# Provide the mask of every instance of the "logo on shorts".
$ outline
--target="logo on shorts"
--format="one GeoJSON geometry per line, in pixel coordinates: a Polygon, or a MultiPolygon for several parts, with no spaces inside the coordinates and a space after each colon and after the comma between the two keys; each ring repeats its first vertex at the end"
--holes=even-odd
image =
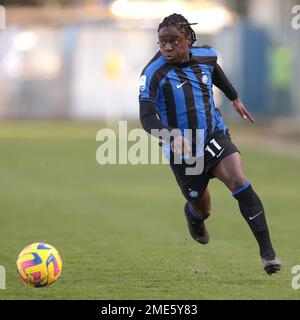
{"type": "Polygon", "coordinates": [[[196,191],[190,191],[189,195],[190,195],[191,198],[196,198],[198,196],[198,192],[196,191]]]}

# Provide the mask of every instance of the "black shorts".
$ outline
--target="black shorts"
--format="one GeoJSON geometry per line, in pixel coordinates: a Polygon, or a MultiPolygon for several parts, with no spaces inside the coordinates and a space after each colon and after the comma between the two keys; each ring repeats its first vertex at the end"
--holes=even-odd
{"type": "Polygon", "coordinates": [[[174,161],[170,161],[170,165],[175,176],[178,184],[183,194],[187,201],[194,203],[200,199],[204,192],[208,184],[210,179],[214,178],[214,177],[211,171],[212,168],[229,155],[233,153],[240,152],[231,140],[228,130],[224,133],[223,131],[216,131],[208,141],[205,145],[204,158],[204,169],[202,173],[198,175],[186,175],[186,169],[192,166],[188,164],[183,160],[182,164],[174,164],[174,161]]]}

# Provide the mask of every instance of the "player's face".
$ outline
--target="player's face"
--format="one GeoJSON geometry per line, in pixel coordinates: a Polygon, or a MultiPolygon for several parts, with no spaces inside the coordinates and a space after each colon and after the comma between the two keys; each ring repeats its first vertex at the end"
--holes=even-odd
{"type": "Polygon", "coordinates": [[[170,26],[166,27],[162,27],[158,33],[159,43],[161,54],[165,57],[168,62],[173,63],[183,63],[189,60],[189,53],[190,39],[184,33],[180,31],[174,26],[170,26]]]}

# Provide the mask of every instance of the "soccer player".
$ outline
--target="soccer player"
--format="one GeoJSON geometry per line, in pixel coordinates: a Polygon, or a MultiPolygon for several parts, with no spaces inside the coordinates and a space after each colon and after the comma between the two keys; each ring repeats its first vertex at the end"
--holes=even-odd
{"type": "Polygon", "coordinates": [[[254,119],[240,100],[237,92],[227,78],[217,62],[217,55],[215,50],[208,46],[192,46],[196,39],[195,33],[187,19],[179,14],[172,14],[164,19],[158,26],[158,43],[160,49],[143,70],[140,79],[140,120],[143,127],[147,132],[161,138],[162,143],[166,143],[160,134],[157,134],[158,130],[164,130],[171,133],[175,133],[170,144],[170,165],[179,186],[186,200],[184,210],[191,236],[199,243],[206,244],[209,240],[209,235],[204,222],[209,216],[211,211],[211,204],[208,183],[211,178],[216,178],[223,182],[237,201],[242,215],[247,222],[258,243],[260,254],[265,271],[269,274],[279,272],[282,262],[277,258],[271,242],[262,202],[244,175],[240,153],[231,140],[228,129],[224,123],[220,111],[214,106],[213,91],[213,85],[217,86],[232,102],[233,107],[243,119],[254,123],[254,119]],[[187,173],[187,168],[192,167],[185,156],[191,153],[197,157],[194,140],[190,141],[184,134],[184,129],[191,129],[194,137],[196,129],[204,129],[204,169],[201,174],[192,175],[187,173]],[[179,157],[184,160],[180,163],[173,161],[179,157]]]}

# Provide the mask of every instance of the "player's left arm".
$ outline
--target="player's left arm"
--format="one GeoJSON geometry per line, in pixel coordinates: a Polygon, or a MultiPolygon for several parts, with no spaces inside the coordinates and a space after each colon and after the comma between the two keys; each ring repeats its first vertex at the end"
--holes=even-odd
{"type": "Polygon", "coordinates": [[[230,82],[226,76],[224,72],[218,63],[216,63],[212,76],[212,80],[213,84],[221,90],[232,103],[233,108],[239,113],[242,118],[250,121],[251,122],[255,122],[255,121],[252,115],[248,112],[246,108],[238,96],[237,92],[230,82]]]}

